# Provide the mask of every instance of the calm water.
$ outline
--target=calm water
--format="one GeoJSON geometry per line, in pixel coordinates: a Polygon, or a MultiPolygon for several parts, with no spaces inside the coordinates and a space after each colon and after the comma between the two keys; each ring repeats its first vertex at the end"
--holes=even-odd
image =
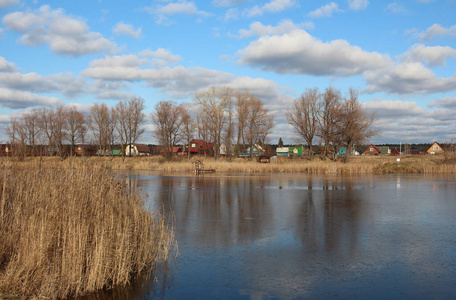
{"type": "Polygon", "coordinates": [[[298,298],[325,299],[456,299],[456,176],[403,175],[361,176],[353,177],[308,175],[222,176],[160,176],[156,173],[133,173],[128,175],[132,185],[140,186],[150,197],[149,207],[173,214],[179,255],[169,263],[161,266],[151,277],[138,280],[130,289],[111,291],[108,297],[123,299],[215,299],[294,299],[298,298]]]}

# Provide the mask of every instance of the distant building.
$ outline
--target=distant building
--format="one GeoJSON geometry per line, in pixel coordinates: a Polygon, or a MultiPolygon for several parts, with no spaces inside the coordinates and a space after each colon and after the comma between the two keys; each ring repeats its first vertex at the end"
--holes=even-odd
{"type": "Polygon", "coordinates": [[[126,156],[143,156],[150,155],[151,153],[150,149],[147,145],[143,144],[132,144],[126,146],[125,153],[126,156]]]}
{"type": "Polygon", "coordinates": [[[436,154],[443,153],[445,152],[443,148],[439,143],[435,142],[432,145],[427,151],[428,154],[436,154]]]}
{"type": "Polygon", "coordinates": [[[278,147],[276,150],[277,156],[288,156],[289,151],[289,147],[278,147]]]}
{"type": "Polygon", "coordinates": [[[379,153],[382,155],[390,155],[391,153],[391,149],[389,147],[385,146],[380,146],[379,148],[381,152],[379,153]]]}
{"type": "Polygon", "coordinates": [[[381,150],[376,146],[372,144],[364,151],[364,155],[379,155],[381,152],[381,150]]]}

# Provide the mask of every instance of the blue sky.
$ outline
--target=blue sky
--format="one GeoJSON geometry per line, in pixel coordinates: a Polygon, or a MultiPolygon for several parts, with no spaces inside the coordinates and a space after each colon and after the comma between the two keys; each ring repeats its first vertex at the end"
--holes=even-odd
{"type": "Polygon", "coordinates": [[[228,86],[238,90],[248,89],[262,99],[265,105],[274,115],[275,126],[268,140],[274,144],[281,136],[286,144],[297,142],[286,120],[286,109],[307,88],[317,87],[322,91],[330,85],[346,93],[351,86],[361,91],[360,100],[369,112],[375,112],[378,135],[372,138],[373,143],[449,142],[456,137],[456,0],[371,1],[367,0],[323,1],[275,0],[264,1],[232,0],[194,1],[48,1],[0,0],[0,141],[6,142],[5,128],[12,118],[34,107],[75,104],[85,113],[94,102],[114,106],[118,100],[137,96],[145,99],[147,120],[143,142],[154,142],[150,114],[158,101],[191,102],[194,92],[213,86],[228,86]]]}

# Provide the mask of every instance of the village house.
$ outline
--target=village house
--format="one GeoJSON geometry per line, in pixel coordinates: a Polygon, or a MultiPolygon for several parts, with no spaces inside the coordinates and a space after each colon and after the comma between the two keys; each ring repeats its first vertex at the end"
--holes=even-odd
{"type": "Polygon", "coordinates": [[[381,150],[376,146],[372,144],[364,151],[364,155],[379,155],[381,152],[381,150]]]}
{"type": "Polygon", "coordinates": [[[435,141],[427,151],[428,154],[436,154],[443,153],[445,152],[443,148],[440,144],[435,141]]]}
{"type": "Polygon", "coordinates": [[[214,145],[213,143],[207,143],[206,141],[199,139],[194,139],[190,141],[190,147],[187,147],[192,155],[197,154],[201,155],[205,154],[208,155],[212,155],[212,152],[214,145]]]}
{"type": "MultiPolygon", "coordinates": [[[[170,146],[168,151],[174,155],[183,155],[183,151],[181,147],[176,146],[171,149],[171,148],[170,146]]],[[[162,156],[164,152],[163,148],[161,151],[160,149],[160,154],[162,154],[162,156]]]]}
{"type": "Polygon", "coordinates": [[[97,150],[95,146],[93,145],[78,145],[74,147],[74,154],[77,156],[92,156],[96,154],[97,152],[97,150]]]}
{"type": "Polygon", "coordinates": [[[146,156],[151,154],[150,147],[144,144],[132,144],[126,146],[125,153],[126,156],[146,156]]]}
{"type": "Polygon", "coordinates": [[[276,150],[277,156],[288,156],[289,152],[289,147],[278,147],[276,150]]]}
{"type": "Polygon", "coordinates": [[[11,156],[12,152],[12,148],[10,144],[0,144],[0,156],[11,156]]]}

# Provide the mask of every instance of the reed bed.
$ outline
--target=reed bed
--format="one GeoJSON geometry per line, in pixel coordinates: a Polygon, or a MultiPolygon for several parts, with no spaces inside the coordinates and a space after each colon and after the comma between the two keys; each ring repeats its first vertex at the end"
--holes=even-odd
{"type": "Polygon", "coordinates": [[[193,157],[189,160],[185,157],[175,157],[169,161],[160,156],[138,157],[128,157],[123,160],[119,157],[83,157],[69,158],[62,162],[57,158],[30,158],[21,164],[22,168],[27,168],[27,164],[33,164],[39,161],[43,164],[57,168],[80,168],[85,165],[95,165],[105,168],[120,170],[130,169],[135,170],[150,170],[181,173],[189,173],[193,171],[195,160],[202,160],[206,169],[211,169],[219,173],[288,173],[343,174],[373,174],[396,173],[456,173],[456,153],[450,153],[443,155],[419,155],[391,156],[363,156],[351,157],[347,164],[341,161],[323,160],[317,157],[312,160],[301,158],[288,159],[280,157],[277,161],[269,163],[260,163],[241,158],[232,159],[222,158],[216,161],[213,157],[193,157]]]}
{"type": "Polygon", "coordinates": [[[59,168],[51,168],[53,161],[41,162],[36,160],[17,164],[7,160],[1,161],[0,184],[1,188],[0,211],[0,298],[10,297],[27,298],[62,298],[87,294],[102,289],[107,289],[128,284],[133,277],[154,267],[158,261],[167,259],[173,240],[173,231],[166,219],[157,213],[150,212],[144,206],[144,197],[139,191],[129,190],[123,181],[116,179],[115,174],[100,165],[90,165],[79,162],[79,169],[59,168]]]}

